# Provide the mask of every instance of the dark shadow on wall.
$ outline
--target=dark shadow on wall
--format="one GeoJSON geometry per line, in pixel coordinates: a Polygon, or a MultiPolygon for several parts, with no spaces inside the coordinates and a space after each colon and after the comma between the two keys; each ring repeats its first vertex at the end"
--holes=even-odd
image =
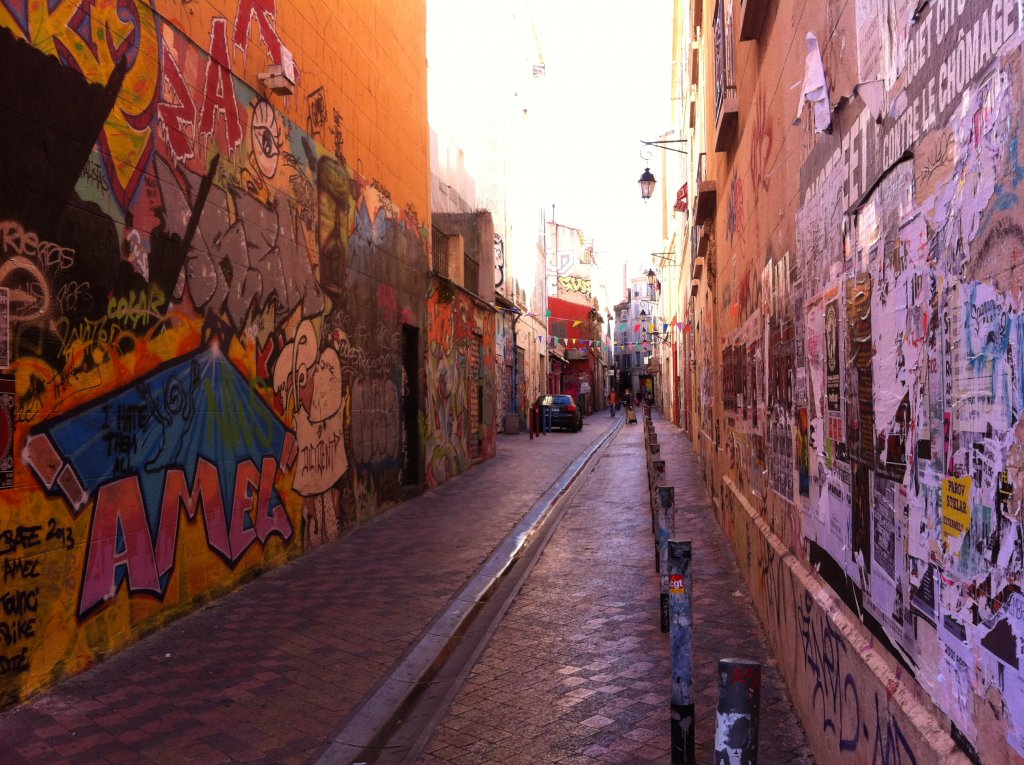
{"type": "Polygon", "coordinates": [[[11,322],[19,327],[14,355],[28,354],[44,359],[57,367],[64,345],[55,328],[62,319],[72,326],[105,318],[111,299],[126,295],[163,295],[162,305],[149,306],[164,315],[185,258],[186,247],[180,239],[152,232],[149,280],[143,277],[124,259],[115,221],[95,203],[83,200],[74,189],[120,92],[127,69],[124,58],[117,63],[106,85],[90,84],[80,73],[13,36],[9,30],[0,28],[0,91],[5,95],[0,107],[0,225],[4,226],[2,252],[5,263],[0,275],[0,283],[11,290],[11,322]]]}

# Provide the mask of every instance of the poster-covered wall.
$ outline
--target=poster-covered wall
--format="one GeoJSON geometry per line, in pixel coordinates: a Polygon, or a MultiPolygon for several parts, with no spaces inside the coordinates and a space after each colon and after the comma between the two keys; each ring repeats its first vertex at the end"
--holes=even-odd
{"type": "MultiPolygon", "coordinates": [[[[718,192],[714,295],[698,300],[697,311],[713,311],[718,344],[696,335],[698,386],[706,385],[716,402],[714,423],[701,423],[702,445],[725,519],[741,504],[764,521],[765,528],[826,585],[818,610],[833,597],[863,624],[874,650],[885,656],[892,688],[880,708],[880,733],[886,734],[884,714],[896,690],[928,708],[961,751],[984,762],[1024,762],[1024,595],[1020,590],[1024,561],[1024,167],[1018,154],[1024,119],[1024,69],[1021,9],[1015,0],[885,0],[881,2],[773,3],[755,42],[734,41],[740,131],[734,146],[713,156],[718,192]]],[[[837,650],[854,651],[850,638],[833,639],[796,613],[791,639],[810,663],[795,673],[794,699],[834,762],[926,762],[931,755],[908,734],[874,747],[872,692],[862,683],[857,709],[868,723],[864,737],[842,732],[836,713],[855,696],[827,686],[837,650]]],[[[709,80],[708,135],[714,135],[714,82],[709,80]]],[[[768,569],[749,571],[757,588],[768,569]]]]}

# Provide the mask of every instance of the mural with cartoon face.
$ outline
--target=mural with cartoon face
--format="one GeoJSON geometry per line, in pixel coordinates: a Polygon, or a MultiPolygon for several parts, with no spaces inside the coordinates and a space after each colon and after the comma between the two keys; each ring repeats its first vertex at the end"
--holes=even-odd
{"type": "MultiPolygon", "coordinates": [[[[228,10],[206,5],[189,16],[191,36],[144,2],[52,2],[37,6],[0,0],[0,45],[3,92],[24,107],[0,119],[0,248],[0,295],[5,307],[0,375],[0,419],[8,423],[0,443],[0,566],[11,592],[32,593],[31,608],[13,621],[0,616],[0,670],[0,705],[8,704],[130,641],[210,593],[232,587],[253,570],[281,564],[398,502],[403,481],[403,398],[421,399],[422,380],[403,380],[402,328],[425,325],[426,263],[423,228],[409,199],[396,204],[387,188],[355,173],[341,153],[340,116],[331,149],[320,143],[329,131],[309,132],[304,100],[278,100],[242,75],[291,57],[279,34],[275,0],[240,0],[228,10]]],[[[297,80],[317,82],[323,72],[298,58],[297,80]]],[[[411,111],[401,129],[427,134],[425,116],[411,111]]],[[[328,89],[319,88],[319,114],[339,113],[328,89]]],[[[403,185],[428,188],[417,176],[403,185]]]]}

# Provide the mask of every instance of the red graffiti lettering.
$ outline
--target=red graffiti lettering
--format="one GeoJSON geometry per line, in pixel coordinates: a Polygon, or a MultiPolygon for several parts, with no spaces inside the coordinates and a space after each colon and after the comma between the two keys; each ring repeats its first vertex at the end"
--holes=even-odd
{"type": "Polygon", "coordinates": [[[282,43],[275,29],[276,9],[275,0],[240,0],[234,31],[233,41],[235,46],[244,54],[247,48],[248,38],[248,30],[253,19],[255,19],[260,36],[274,64],[280,64],[282,43]]]}
{"type": "Polygon", "coordinates": [[[164,136],[174,160],[183,161],[194,157],[193,135],[196,117],[196,106],[190,90],[170,49],[166,47],[163,52],[163,67],[166,82],[176,102],[161,102],[158,106],[158,111],[164,136]]]}
{"type": "Polygon", "coordinates": [[[200,138],[212,138],[218,122],[218,115],[223,115],[223,124],[221,128],[222,150],[227,152],[236,149],[241,142],[243,133],[243,127],[233,87],[228,54],[227,19],[218,17],[213,19],[211,26],[211,43],[210,56],[206,63],[203,91],[203,99],[198,131],[200,138]]]}

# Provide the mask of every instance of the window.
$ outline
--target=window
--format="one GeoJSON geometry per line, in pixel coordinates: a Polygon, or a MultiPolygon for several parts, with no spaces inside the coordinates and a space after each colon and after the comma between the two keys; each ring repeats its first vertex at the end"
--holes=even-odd
{"type": "Polygon", "coordinates": [[[435,227],[432,227],[432,267],[434,272],[448,279],[449,275],[448,241],[448,237],[435,227]]]}

